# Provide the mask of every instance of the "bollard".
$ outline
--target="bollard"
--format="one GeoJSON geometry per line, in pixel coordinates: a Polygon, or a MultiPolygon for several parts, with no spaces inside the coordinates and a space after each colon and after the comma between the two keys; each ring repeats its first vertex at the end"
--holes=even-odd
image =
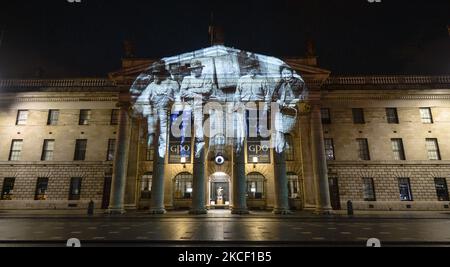
{"type": "Polygon", "coordinates": [[[92,216],[93,214],[94,216],[94,202],[92,200],[89,202],[88,209],[88,215],[92,216]]]}
{"type": "Polygon", "coordinates": [[[350,199],[347,203],[347,212],[348,216],[350,216],[354,215],[353,204],[351,200],[350,199]]]}

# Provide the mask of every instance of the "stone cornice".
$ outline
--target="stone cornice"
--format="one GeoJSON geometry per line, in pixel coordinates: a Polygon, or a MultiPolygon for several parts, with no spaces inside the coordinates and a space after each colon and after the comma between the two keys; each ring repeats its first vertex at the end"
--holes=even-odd
{"type": "Polygon", "coordinates": [[[372,160],[374,161],[328,161],[327,163],[329,167],[344,166],[365,166],[363,167],[370,166],[387,166],[385,165],[394,166],[410,166],[414,165],[421,166],[427,165],[425,166],[450,166],[450,161],[437,161],[421,160],[399,161],[378,161],[372,160]]]}

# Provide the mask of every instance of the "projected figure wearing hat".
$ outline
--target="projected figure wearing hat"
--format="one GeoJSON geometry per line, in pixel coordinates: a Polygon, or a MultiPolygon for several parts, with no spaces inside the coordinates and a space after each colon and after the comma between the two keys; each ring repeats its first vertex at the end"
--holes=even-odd
{"type": "Polygon", "coordinates": [[[191,70],[191,75],[184,78],[181,85],[180,94],[182,100],[188,103],[190,107],[190,111],[194,119],[195,139],[196,141],[195,156],[199,157],[201,151],[205,145],[205,141],[203,127],[203,102],[207,101],[213,92],[213,83],[211,78],[203,75],[204,66],[201,61],[194,61],[189,69],[191,70]]]}
{"type": "Polygon", "coordinates": [[[136,104],[137,108],[140,108],[143,116],[147,118],[149,139],[148,144],[149,145],[153,144],[157,125],[159,125],[158,153],[160,158],[164,158],[166,153],[168,128],[168,111],[175,97],[175,94],[178,90],[178,83],[170,79],[166,70],[164,62],[156,62],[152,68],[153,80],[146,88],[137,100],[136,104]]]}
{"type": "MultiPolygon", "coordinates": [[[[264,112],[259,116],[267,116],[268,111],[271,99],[271,96],[268,82],[265,77],[259,75],[259,64],[257,60],[252,60],[246,64],[243,68],[246,69],[248,74],[241,77],[238,82],[234,98],[236,114],[235,112],[236,146],[236,150],[241,151],[245,137],[248,137],[247,134],[253,135],[261,133],[259,132],[260,126],[252,127],[258,131],[252,133],[249,129],[251,128],[250,121],[247,123],[246,114],[247,110],[245,105],[251,102],[256,104],[255,108],[260,109],[259,104],[264,102],[263,110],[264,112]]],[[[256,135],[251,137],[257,137],[256,135]]]]}

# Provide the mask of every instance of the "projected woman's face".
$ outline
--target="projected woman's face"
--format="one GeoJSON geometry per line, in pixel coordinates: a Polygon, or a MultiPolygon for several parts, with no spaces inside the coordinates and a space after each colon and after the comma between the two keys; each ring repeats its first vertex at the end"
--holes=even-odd
{"type": "Polygon", "coordinates": [[[289,80],[293,78],[293,72],[290,70],[285,68],[285,69],[282,70],[281,75],[284,80],[289,80]]]}

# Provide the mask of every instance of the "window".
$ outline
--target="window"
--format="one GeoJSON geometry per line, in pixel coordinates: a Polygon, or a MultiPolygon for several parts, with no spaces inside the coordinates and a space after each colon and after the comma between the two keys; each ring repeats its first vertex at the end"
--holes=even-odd
{"type": "Polygon", "coordinates": [[[151,199],[152,181],[152,173],[146,173],[142,176],[141,183],[141,199],[151,199]]]}
{"type": "Polygon", "coordinates": [[[87,145],[87,140],[85,139],[77,139],[76,142],[75,150],[74,161],[81,161],[85,160],[85,157],[87,145]]]}
{"type": "Polygon", "coordinates": [[[364,110],[361,108],[353,108],[352,111],[353,116],[353,120],[354,124],[364,124],[365,122],[364,114],[364,110]]]}
{"type": "Polygon", "coordinates": [[[149,138],[148,136],[147,140],[146,153],[146,161],[154,161],[154,144],[152,143],[153,144],[148,144],[149,138]]]}
{"type": "Polygon", "coordinates": [[[51,125],[53,126],[58,124],[60,112],[59,110],[49,110],[47,125],[51,125]]]}
{"type": "Polygon", "coordinates": [[[111,119],[110,124],[113,125],[118,125],[119,123],[119,116],[120,110],[118,109],[113,109],[111,112],[111,119]]]}
{"type": "Polygon", "coordinates": [[[426,139],[426,144],[428,155],[429,160],[441,160],[440,152],[438,142],[438,140],[434,138],[428,138],[430,139],[426,139]]]}
{"type": "Polygon", "coordinates": [[[322,124],[331,124],[331,122],[330,109],[326,108],[322,108],[321,111],[322,124]]]}
{"type": "Polygon", "coordinates": [[[107,156],[107,161],[113,161],[114,159],[116,144],[116,140],[114,139],[109,139],[108,143],[107,156]]]}
{"type": "Polygon", "coordinates": [[[292,135],[288,134],[286,134],[285,137],[286,142],[285,157],[286,161],[295,161],[295,154],[294,143],[292,135]]]}
{"type": "Polygon", "coordinates": [[[363,195],[364,201],[376,201],[376,197],[375,192],[374,182],[373,178],[363,178],[363,195]]]}
{"type": "Polygon", "coordinates": [[[3,184],[2,192],[1,196],[1,200],[12,200],[14,187],[15,182],[15,178],[5,178],[3,184]]]}
{"type": "Polygon", "coordinates": [[[48,180],[50,179],[46,178],[38,178],[36,187],[35,196],[35,200],[46,200],[47,198],[48,180]]]}
{"type": "Polygon", "coordinates": [[[73,177],[75,178],[71,178],[69,196],[69,200],[80,200],[81,191],[82,179],[83,178],[77,177],[73,177]]]}
{"type": "Polygon", "coordinates": [[[251,173],[247,175],[247,197],[250,199],[265,199],[265,178],[262,174],[258,173],[251,173]]]}
{"type": "Polygon", "coordinates": [[[326,154],[327,160],[335,160],[334,144],[333,139],[329,138],[325,138],[327,139],[324,139],[325,148],[325,152],[326,154]]]}
{"type": "Polygon", "coordinates": [[[89,123],[91,115],[91,110],[80,110],[79,123],[79,125],[89,125],[89,123]]]}
{"type": "Polygon", "coordinates": [[[19,110],[17,114],[16,125],[26,125],[28,117],[29,111],[27,110],[19,110]]]}
{"type": "Polygon", "coordinates": [[[192,174],[188,173],[181,173],[175,177],[175,188],[174,192],[175,196],[174,195],[175,199],[190,199],[192,198],[193,184],[193,178],[192,174]]]}
{"type": "Polygon", "coordinates": [[[44,140],[43,148],[41,158],[42,161],[49,161],[53,160],[54,150],[55,140],[44,140]]]}
{"type": "Polygon", "coordinates": [[[20,159],[22,150],[23,140],[12,140],[11,148],[10,150],[9,161],[19,161],[20,159]]]}
{"type": "Polygon", "coordinates": [[[413,199],[411,191],[410,180],[409,178],[398,178],[399,187],[400,195],[400,200],[403,201],[412,201],[413,199]]]}
{"type": "Polygon", "coordinates": [[[398,124],[399,122],[397,110],[397,108],[386,108],[386,113],[387,123],[392,124],[398,124]]]}
{"type": "Polygon", "coordinates": [[[392,148],[394,155],[394,160],[406,160],[402,139],[391,139],[392,148]]]}
{"type": "Polygon", "coordinates": [[[431,124],[433,123],[433,119],[432,115],[431,108],[420,108],[420,112],[422,123],[427,124],[431,124]]]}
{"type": "Polygon", "coordinates": [[[436,190],[438,201],[450,201],[448,190],[447,183],[445,178],[434,178],[436,190]]]}
{"type": "Polygon", "coordinates": [[[297,174],[293,173],[287,173],[288,183],[288,190],[289,198],[294,199],[301,198],[300,193],[301,192],[300,189],[299,178],[297,174]]]}
{"type": "Polygon", "coordinates": [[[358,147],[358,154],[359,160],[370,160],[370,156],[368,144],[368,140],[366,139],[357,139],[358,147]]]}

